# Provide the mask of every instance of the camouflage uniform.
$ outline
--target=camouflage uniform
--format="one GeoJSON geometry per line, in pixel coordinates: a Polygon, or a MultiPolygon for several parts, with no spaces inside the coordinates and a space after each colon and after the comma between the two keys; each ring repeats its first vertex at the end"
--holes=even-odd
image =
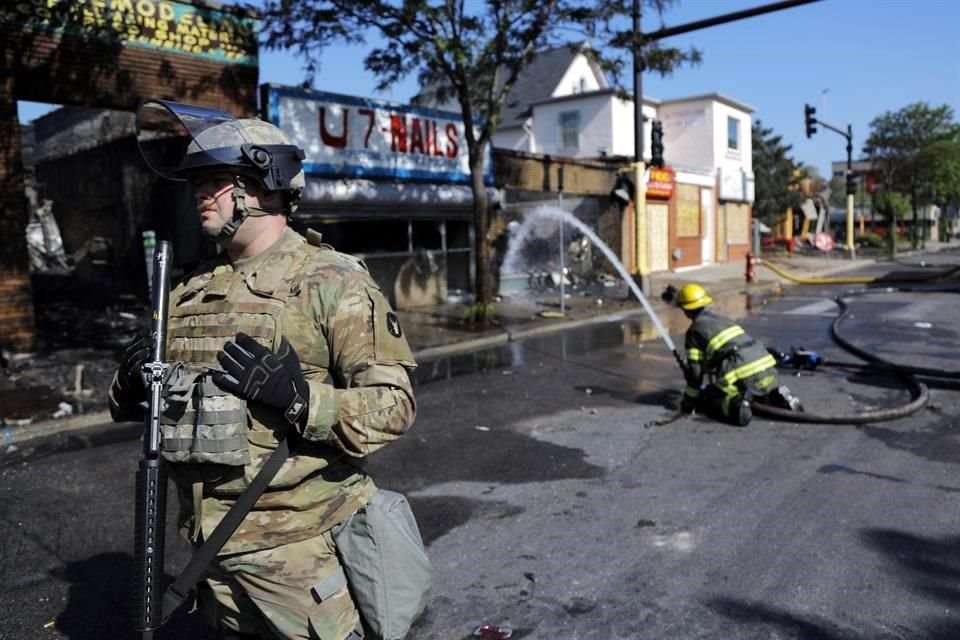
{"type": "MultiPolygon", "coordinates": [[[[414,421],[415,405],[408,373],[416,366],[395,314],[361,262],[319,243],[319,235],[308,233],[309,241],[287,228],[278,241],[261,254],[232,262],[223,256],[190,275],[171,292],[166,358],[195,370],[218,367],[216,354],[241,331],[276,351],[282,336],[294,347],[309,385],[309,412],[303,436],[262,497],[221,551],[202,592],[201,605],[227,629],[271,637],[343,640],[358,624],[358,615],[345,587],[320,601],[310,588],[339,567],[328,530],[364,505],[376,488],[361,466],[362,458],[402,435],[414,421]],[[214,598],[216,613],[209,612],[214,598]]],[[[289,429],[280,412],[254,402],[249,403],[248,465],[169,463],[168,468],[179,494],[181,533],[196,545],[209,535],[289,429]]],[[[121,407],[114,389],[110,389],[114,415],[132,417],[131,407],[121,407]]]]}

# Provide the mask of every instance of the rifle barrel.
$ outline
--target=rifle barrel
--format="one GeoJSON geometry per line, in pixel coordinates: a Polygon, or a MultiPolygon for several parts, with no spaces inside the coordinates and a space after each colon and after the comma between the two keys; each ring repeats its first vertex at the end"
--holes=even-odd
{"type": "Polygon", "coordinates": [[[169,296],[169,278],[172,250],[170,242],[160,241],[154,257],[151,309],[152,361],[143,365],[150,378],[148,391],[150,407],[145,417],[143,452],[136,475],[135,533],[134,552],[134,625],[143,640],[150,640],[163,621],[163,594],[167,476],[163,461],[159,454],[161,441],[160,426],[160,409],[164,374],[168,366],[165,361],[169,296]]]}

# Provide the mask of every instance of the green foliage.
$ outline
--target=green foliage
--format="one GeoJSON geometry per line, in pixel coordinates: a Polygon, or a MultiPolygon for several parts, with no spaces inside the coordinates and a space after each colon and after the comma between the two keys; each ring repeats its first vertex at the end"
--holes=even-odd
{"type": "Polygon", "coordinates": [[[495,309],[493,303],[477,303],[468,307],[464,312],[462,316],[462,321],[466,323],[476,323],[489,324],[495,319],[495,309]]]}
{"type": "Polygon", "coordinates": [[[865,246],[876,248],[882,248],[885,244],[884,238],[875,233],[868,232],[856,236],[857,242],[865,246]]]}
{"type": "MultiPolygon", "coordinates": [[[[477,134],[467,127],[468,146],[478,145],[478,154],[496,129],[503,104],[521,71],[543,50],[563,45],[579,48],[586,39],[595,43],[585,52],[617,81],[632,59],[629,47],[637,40],[629,29],[631,0],[487,0],[483,3],[416,0],[266,0],[262,13],[266,47],[296,49],[306,60],[307,82],[312,83],[320,67],[324,47],[337,42],[364,44],[373,36],[378,44],[370,48],[364,64],[379,80],[378,89],[386,89],[415,71],[435,102],[458,101],[466,122],[477,127],[477,134]]],[[[700,62],[700,51],[663,48],[649,42],[644,52],[646,68],[666,75],[685,62],[700,62]]],[[[671,0],[644,0],[644,5],[658,15],[675,1],[671,0]]]]}
{"type": "Polygon", "coordinates": [[[887,112],[876,118],[870,124],[871,131],[864,148],[874,166],[881,172],[885,189],[918,195],[935,193],[948,197],[960,193],[960,125],[954,122],[954,111],[947,105],[933,107],[918,101],[895,112],[887,112]]]}
{"type": "Polygon", "coordinates": [[[793,146],[782,143],[782,136],[774,134],[772,129],[763,127],[762,122],[758,119],[754,124],[752,130],[753,164],[755,179],[755,189],[754,216],[768,224],[774,224],[777,218],[789,208],[799,207],[802,201],[802,193],[796,189],[797,172],[800,168],[788,154],[793,146]]]}
{"type": "Polygon", "coordinates": [[[873,203],[875,210],[881,214],[885,220],[889,222],[893,220],[904,220],[911,212],[912,208],[909,198],[898,192],[892,191],[881,191],[874,194],[873,203]]]}
{"type": "MultiPolygon", "coordinates": [[[[583,51],[617,84],[632,60],[632,46],[639,43],[631,28],[632,0],[490,0],[472,2],[442,0],[266,0],[262,13],[266,48],[292,49],[300,53],[306,62],[307,82],[311,84],[320,67],[323,49],[332,43],[372,44],[365,59],[365,67],[378,78],[378,89],[385,89],[412,73],[417,73],[422,89],[421,100],[434,104],[458,103],[463,117],[472,178],[477,265],[477,296],[480,303],[489,303],[492,296],[487,240],[490,221],[486,192],[481,178],[485,151],[501,119],[502,108],[520,74],[542,50],[566,45],[583,51]],[[583,41],[592,41],[592,46],[584,48],[583,41]]],[[[645,68],[666,75],[685,62],[699,63],[699,50],[684,51],[641,42],[645,68]]],[[[675,0],[643,0],[646,16],[659,15],[675,0]]]]}

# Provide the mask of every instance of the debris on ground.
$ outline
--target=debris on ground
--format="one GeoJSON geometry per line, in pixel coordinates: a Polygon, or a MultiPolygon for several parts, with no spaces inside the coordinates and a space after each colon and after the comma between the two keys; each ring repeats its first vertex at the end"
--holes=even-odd
{"type": "Polygon", "coordinates": [[[484,624],[475,628],[472,635],[483,640],[509,640],[513,635],[513,630],[509,627],[502,627],[488,624],[484,624]]]}

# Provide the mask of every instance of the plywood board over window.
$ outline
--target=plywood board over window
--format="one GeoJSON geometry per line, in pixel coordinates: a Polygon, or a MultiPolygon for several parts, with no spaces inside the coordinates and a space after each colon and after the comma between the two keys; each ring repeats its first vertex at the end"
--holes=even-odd
{"type": "Polygon", "coordinates": [[[669,270],[670,266],[669,259],[669,212],[668,205],[660,203],[647,203],[646,212],[649,219],[649,244],[650,266],[651,272],[661,272],[669,270]]]}
{"type": "Polygon", "coordinates": [[[726,203],[727,244],[748,244],[750,240],[749,226],[750,218],[750,210],[747,204],[742,204],[726,203]]]}
{"type": "Polygon", "coordinates": [[[699,187],[695,185],[683,184],[676,184],[677,237],[682,238],[699,237],[701,233],[701,215],[699,187]]]}

